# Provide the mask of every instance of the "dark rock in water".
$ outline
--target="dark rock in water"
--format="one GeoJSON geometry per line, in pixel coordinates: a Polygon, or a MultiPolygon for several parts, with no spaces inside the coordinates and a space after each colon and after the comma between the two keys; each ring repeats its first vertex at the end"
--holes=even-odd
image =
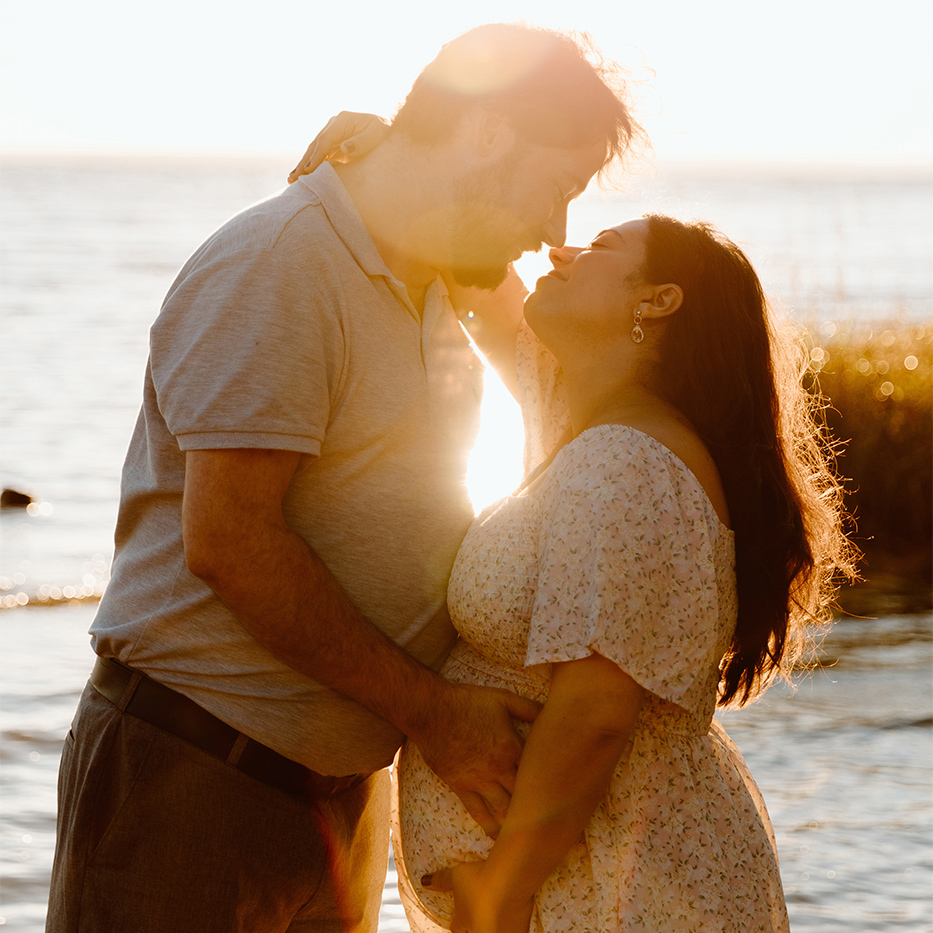
{"type": "Polygon", "coordinates": [[[34,501],[32,497],[26,493],[9,488],[4,488],[0,494],[0,507],[5,508],[25,508],[34,501]]]}

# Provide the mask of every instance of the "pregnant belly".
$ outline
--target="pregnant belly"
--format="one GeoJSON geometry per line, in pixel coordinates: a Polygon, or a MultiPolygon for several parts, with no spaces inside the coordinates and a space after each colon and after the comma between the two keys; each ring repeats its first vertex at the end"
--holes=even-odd
{"type": "Polygon", "coordinates": [[[397,797],[397,836],[395,840],[395,859],[401,887],[407,879],[407,887],[420,902],[420,908],[442,926],[448,928],[453,904],[452,895],[424,890],[419,882],[422,876],[460,861],[473,861],[486,857],[493,844],[467,812],[454,792],[428,768],[417,748],[406,741],[397,759],[394,778],[397,797]]]}
{"type": "Polygon", "coordinates": [[[507,667],[490,660],[462,639],[455,646],[441,671],[442,676],[452,682],[507,689],[522,696],[530,698],[543,703],[546,698],[550,679],[550,665],[540,665],[530,668],[519,668],[507,667]]]}
{"type": "MultiPolygon", "coordinates": [[[[487,857],[493,843],[469,815],[457,795],[428,768],[417,748],[407,742],[400,752],[395,771],[395,785],[398,809],[397,869],[406,875],[411,889],[421,902],[422,909],[443,925],[449,921],[452,904],[452,896],[423,890],[419,881],[423,875],[460,861],[473,861],[487,857]]],[[[546,697],[549,674],[548,669],[514,670],[492,663],[462,640],[453,650],[441,674],[451,682],[503,688],[542,702],[546,697]]],[[[517,729],[524,737],[528,730],[528,724],[516,722],[517,729]]]]}

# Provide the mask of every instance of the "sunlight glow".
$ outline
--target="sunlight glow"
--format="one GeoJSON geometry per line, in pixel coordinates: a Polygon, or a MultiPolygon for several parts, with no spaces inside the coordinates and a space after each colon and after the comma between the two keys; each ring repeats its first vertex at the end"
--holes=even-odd
{"type": "Polygon", "coordinates": [[[508,37],[496,36],[496,41],[491,42],[488,32],[480,35],[472,35],[448,51],[434,72],[434,82],[450,90],[466,94],[479,94],[501,91],[514,84],[539,67],[542,58],[550,52],[549,44],[543,36],[535,38],[536,42],[514,42],[508,37]]]}
{"type": "Polygon", "coordinates": [[[512,492],[519,484],[522,474],[523,427],[520,408],[491,367],[487,367],[484,379],[484,395],[481,412],[482,423],[480,432],[470,458],[467,476],[467,489],[477,514],[487,505],[512,492]]]}

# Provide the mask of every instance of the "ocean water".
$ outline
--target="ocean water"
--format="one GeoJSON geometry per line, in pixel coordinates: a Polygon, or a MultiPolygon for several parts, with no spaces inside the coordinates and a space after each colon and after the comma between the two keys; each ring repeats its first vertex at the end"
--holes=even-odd
{"type": "MultiPolygon", "coordinates": [[[[0,483],[34,495],[31,508],[0,511],[0,729],[0,925],[30,933],[41,930],[54,839],[55,779],[60,745],[92,661],[86,634],[98,596],[107,581],[121,464],[140,400],[148,328],[177,270],[195,247],[231,214],[281,187],[288,166],[268,160],[12,158],[0,161],[0,483]]],[[[825,666],[799,679],[794,692],[775,687],[760,703],[723,717],[763,789],[776,829],[794,931],[933,931],[933,617],[924,615],[841,621],[825,641],[825,666]]],[[[932,321],[933,313],[933,187],[928,173],[681,166],[632,181],[626,193],[593,192],[571,207],[569,242],[584,243],[601,229],[651,209],[711,220],[744,246],[778,304],[800,320],[932,321]]],[[[509,404],[492,390],[477,463],[474,496],[478,505],[514,485],[520,429],[514,413],[494,420],[509,404]]],[[[381,932],[407,930],[390,873],[383,910],[381,932]]],[[[545,256],[523,259],[519,269],[528,282],[546,270],[545,256]]]]}

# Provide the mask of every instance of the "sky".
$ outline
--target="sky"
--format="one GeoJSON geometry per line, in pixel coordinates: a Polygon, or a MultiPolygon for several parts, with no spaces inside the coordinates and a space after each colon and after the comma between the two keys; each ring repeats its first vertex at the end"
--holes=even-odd
{"type": "Polygon", "coordinates": [[[448,39],[482,22],[523,20],[532,24],[587,31],[605,55],[629,68],[638,115],[652,138],[656,158],[790,159],[859,162],[933,162],[933,69],[929,47],[933,36],[933,4],[926,0],[790,0],[768,4],[753,0],[643,0],[637,3],[577,0],[476,0],[471,3],[353,0],[162,0],[157,4],[112,0],[0,0],[0,150],[33,150],[287,152],[297,156],[330,115],[344,109],[393,114],[419,71],[448,39]]]}

